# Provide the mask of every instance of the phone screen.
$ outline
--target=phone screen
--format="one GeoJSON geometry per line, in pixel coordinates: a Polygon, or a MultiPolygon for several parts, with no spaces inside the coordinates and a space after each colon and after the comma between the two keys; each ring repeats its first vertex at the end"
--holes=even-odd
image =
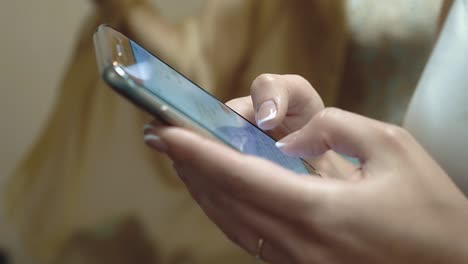
{"type": "Polygon", "coordinates": [[[125,71],[142,82],[143,87],[162,100],[188,117],[202,127],[232,147],[244,153],[261,157],[301,174],[309,174],[308,170],[301,159],[288,156],[281,152],[275,145],[275,141],[269,136],[204,90],[134,42],[130,40],[130,42],[136,63],[133,65],[124,67],[125,71]]]}

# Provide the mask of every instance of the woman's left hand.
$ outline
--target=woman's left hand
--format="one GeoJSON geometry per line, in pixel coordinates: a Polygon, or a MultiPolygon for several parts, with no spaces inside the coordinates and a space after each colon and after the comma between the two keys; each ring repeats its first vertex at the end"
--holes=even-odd
{"type": "Polygon", "coordinates": [[[468,232],[465,225],[468,220],[468,208],[466,199],[440,168],[407,132],[399,128],[336,109],[325,109],[317,114],[307,125],[286,139],[287,143],[283,149],[286,153],[304,155],[319,155],[331,149],[360,159],[363,165],[352,173],[352,181],[299,175],[266,160],[242,154],[226,146],[177,127],[156,125],[146,130],[145,141],[152,147],[167,154],[173,160],[175,168],[193,197],[208,216],[230,239],[250,253],[259,256],[269,263],[345,263],[349,264],[380,263],[467,263],[468,257],[464,247],[468,242],[468,232]]]}
{"type": "Polygon", "coordinates": [[[297,226],[298,213],[310,210],[304,203],[304,198],[313,195],[321,201],[322,190],[318,189],[314,191],[309,188],[304,188],[304,181],[313,181],[318,178],[313,177],[301,176],[268,161],[252,156],[245,155],[226,146],[181,128],[168,126],[161,126],[158,121],[154,121],[151,129],[146,130],[146,141],[149,146],[169,155],[179,176],[186,185],[190,193],[211,220],[225,233],[227,237],[253,255],[258,255],[258,239],[266,239],[261,253],[262,257],[272,263],[295,263],[291,259],[293,254],[290,242],[293,237],[298,239],[297,226]]]}

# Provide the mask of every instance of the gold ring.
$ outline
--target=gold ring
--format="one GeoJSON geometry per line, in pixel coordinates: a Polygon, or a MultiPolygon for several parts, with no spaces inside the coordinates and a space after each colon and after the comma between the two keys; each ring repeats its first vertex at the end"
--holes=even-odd
{"type": "Polygon", "coordinates": [[[260,260],[262,259],[262,252],[264,244],[264,240],[263,238],[259,238],[257,242],[257,248],[255,257],[260,260]]]}

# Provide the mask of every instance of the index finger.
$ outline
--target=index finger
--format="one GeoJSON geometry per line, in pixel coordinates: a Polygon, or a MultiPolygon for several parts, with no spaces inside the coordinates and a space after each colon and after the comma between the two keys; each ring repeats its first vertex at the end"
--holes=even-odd
{"type": "Polygon", "coordinates": [[[296,122],[290,122],[292,126],[292,131],[301,127],[316,113],[323,109],[323,102],[318,94],[309,82],[302,77],[297,75],[288,75],[262,74],[253,81],[251,88],[251,92],[252,100],[256,116],[257,125],[261,128],[266,130],[270,130],[278,126],[282,123],[286,116],[290,119],[297,117],[296,122]]]}
{"type": "MultiPolygon", "coordinates": [[[[325,198],[326,188],[328,180],[319,178],[307,177],[295,173],[269,161],[240,153],[224,145],[202,137],[189,131],[173,127],[160,127],[154,131],[167,146],[167,154],[177,163],[181,163],[192,168],[194,173],[189,177],[204,177],[200,180],[213,182],[225,194],[267,210],[271,213],[280,216],[297,214],[298,210],[311,205],[311,201],[317,204],[325,198]]],[[[190,181],[196,181],[196,178],[191,178],[190,181]]]]}
{"type": "Polygon", "coordinates": [[[314,157],[322,154],[329,150],[333,150],[339,153],[358,158],[364,163],[370,161],[376,161],[387,165],[399,155],[407,152],[405,149],[409,142],[410,136],[402,128],[375,120],[349,112],[334,108],[327,108],[318,114],[302,129],[288,136],[277,143],[277,146],[289,155],[305,157],[314,157]]]}

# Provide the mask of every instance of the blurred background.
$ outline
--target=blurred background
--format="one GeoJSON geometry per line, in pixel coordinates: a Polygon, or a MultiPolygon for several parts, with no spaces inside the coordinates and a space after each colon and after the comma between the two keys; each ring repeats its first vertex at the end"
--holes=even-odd
{"type": "MultiPolygon", "coordinates": [[[[92,1],[68,1],[48,0],[41,2],[29,0],[22,0],[13,2],[5,1],[0,2],[0,27],[2,39],[1,48],[2,59],[0,76],[4,94],[0,97],[2,129],[0,165],[0,175],[7,175],[11,173],[15,163],[32,143],[34,139],[41,130],[54,104],[58,89],[75,44],[80,26],[84,21],[85,17],[90,15],[93,9],[92,1]]],[[[150,0],[158,6],[167,18],[171,20],[178,20],[192,13],[201,7],[202,0],[150,0]]]]}
{"type": "MultiPolygon", "coordinates": [[[[0,80],[3,93],[0,97],[0,119],[2,131],[0,141],[0,182],[2,186],[19,161],[23,157],[42,131],[55,104],[59,87],[77,41],[80,26],[93,10],[93,3],[89,1],[69,1],[49,0],[43,1],[21,0],[19,1],[1,1],[0,6],[0,35],[3,36],[0,46],[2,61],[0,65],[0,80]]],[[[200,8],[202,0],[151,0],[169,20],[175,21],[183,18],[200,8]]],[[[13,250],[10,256],[10,263],[36,263],[23,252],[17,238],[4,222],[4,217],[2,213],[0,220],[0,247],[13,250]]],[[[4,261],[0,254],[0,264],[4,261]]]]}
{"type": "MultiPolygon", "coordinates": [[[[244,94],[248,89],[248,84],[256,74],[264,72],[301,73],[322,91],[329,105],[335,105],[393,123],[400,123],[409,99],[435,39],[436,26],[441,0],[391,0],[384,3],[370,0],[353,0],[331,1],[327,4],[305,4],[301,1],[291,1],[292,8],[283,8],[285,3],[258,1],[218,1],[190,0],[116,1],[93,1],[100,4],[100,11],[96,12],[96,4],[92,1],[20,0],[0,2],[1,57],[0,76],[2,87],[0,119],[2,131],[0,142],[0,179],[2,190],[8,189],[13,177],[21,178],[23,183],[30,177],[44,180],[39,187],[33,187],[41,180],[29,184],[15,185],[23,197],[40,189],[54,194],[55,199],[60,199],[60,192],[56,192],[66,181],[59,183],[42,175],[54,174],[54,170],[44,173],[39,164],[46,163],[50,151],[46,148],[30,150],[43,137],[58,138],[59,132],[50,134],[49,122],[60,123],[51,116],[63,108],[62,119],[67,117],[66,108],[57,107],[61,91],[68,84],[63,82],[67,73],[78,81],[80,73],[71,73],[74,59],[79,58],[81,53],[76,53],[78,44],[90,21],[110,22],[141,41],[150,49],[166,51],[164,40],[152,40],[151,33],[145,27],[158,29],[160,25],[175,25],[176,32],[182,32],[184,45],[180,47],[180,53],[194,55],[185,57],[172,55],[170,50],[162,54],[192,77],[224,99],[244,94]],[[245,44],[239,42],[238,57],[227,57],[223,63],[216,54],[226,54],[226,43],[232,42],[226,35],[246,36],[245,44]],[[232,83],[232,77],[240,71],[243,77],[240,82],[246,89],[227,94],[218,84],[232,83]],[[305,5],[318,15],[315,21],[289,19],[305,5]],[[154,12],[137,11],[122,14],[122,10],[133,8],[143,2],[154,8],[154,12]],[[28,156],[42,156],[33,169],[18,162],[28,156]],[[307,54],[307,60],[293,64],[288,59],[307,54]],[[19,166],[28,167],[27,173],[16,175],[13,170],[19,166]],[[251,29],[264,39],[252,38],[246,32],[251,29]],[[285,45],[280,38],[298,40],[285,45]],[[206,59],[206,49],[216,55],[206,59]],[[284,14],[272,12],[274,8],[284,10],[284,14]],[[263,54],[257,49],[273,51],[263,54]],[[147,18],[150,12],[156,19],[147,18]],[[46,188],[48,184],[56,186],[50,189],[46,188]],[[102,17],[95,21],[90,17],[102,17]],[[286,51],[274,53],[281,49],[286,51]]],[[[162,236],[149,222],[142,228],[131,218],[105,221],[104,227],[117,226],[115,236],[109,236],[110,246],[101,240],[94,238],[97,219],[87,218],[78,224],[68,226],[67,232],[60,229],[60,219],[55,219],[55,227],[63,233],[54,245],[43,250],[41,236],[47,237],[48,232],[36,236],[34,232],[39,226],[28,229],[29,222],[24,219],[38,214],[45,220],[50,210],[45,203],[36,206],[47,208],[30,214],[26,210],[10,219],[4,205],[0,209],[0,247],[10,259],[10,263],[79,263],[90,258],[75,257],[81,254],[100,255],[87,247],[76,246],[81,250],[72,250],[75,244],[93,245],[112,255],[119,249],[127,250],[115,241],[145,240],[134,252],[145,263],[169,263],[157,257],[144,255],[153,250],[151,244],[162,236]],[[92,235],[83,235],[68,244],[78,226],[92,226],[92,235]],[[139,237],[136,233],[149,234],[148,241],[139,237]],[[14,221],[21,221],[17,227],[14,221]]],[[[107,204],[94,210],[104,212],[113,203],[120,203],[117,196],[108,195],[107,204]]],[[[243,255],[237,250],[227,247],[218,257],[243,255]]],[[[158,203],[153,196],[149,195],[135,202],[158,203]]],[[[182,254],[170,263],[192,263],[182,254]]],[[[28,201],[22,201],[12,206],[34,206],[28,201]]],[[[207,250],[200,259],[209,259],[208,254],[217,255],[207,250]]],[[[73,189],[77,198],[87,194],[73,189]]],[[[104,186],[111,177],[98,181],[104,186]]],[[[144,216],[150,219],[158,218],[158,214],[144,216]]],[[[104,192],[100,189],[95,191],[97,198],[104,192]]],[[[136,181],[136,190],[145,183],[136,181]]],[[[113,193],[121,193],[124,183],[113,193]]],[[[138,210],[154,210],[153,205],[138,210]]],[[[93,258],[94,263],[109,263],[98,260],[93,258]]],[[[160,244],[161,251],[170,250],[160,244]]],[[[167,42],[172,45],[171,38],[168,34],[167,42]]],[[[132,127],[138,133],[139,124],[132,127]]],[[[54,157],[56,163],[61,163],[60,158],[54,157]]],[[[85,191],[85,184],[77,183],[85,191]]],[[[100,170],[99,174],[106,174],[106,170],[100,170]]],[[[123,175],[122,184],[127,180],[123,175]]]]}

